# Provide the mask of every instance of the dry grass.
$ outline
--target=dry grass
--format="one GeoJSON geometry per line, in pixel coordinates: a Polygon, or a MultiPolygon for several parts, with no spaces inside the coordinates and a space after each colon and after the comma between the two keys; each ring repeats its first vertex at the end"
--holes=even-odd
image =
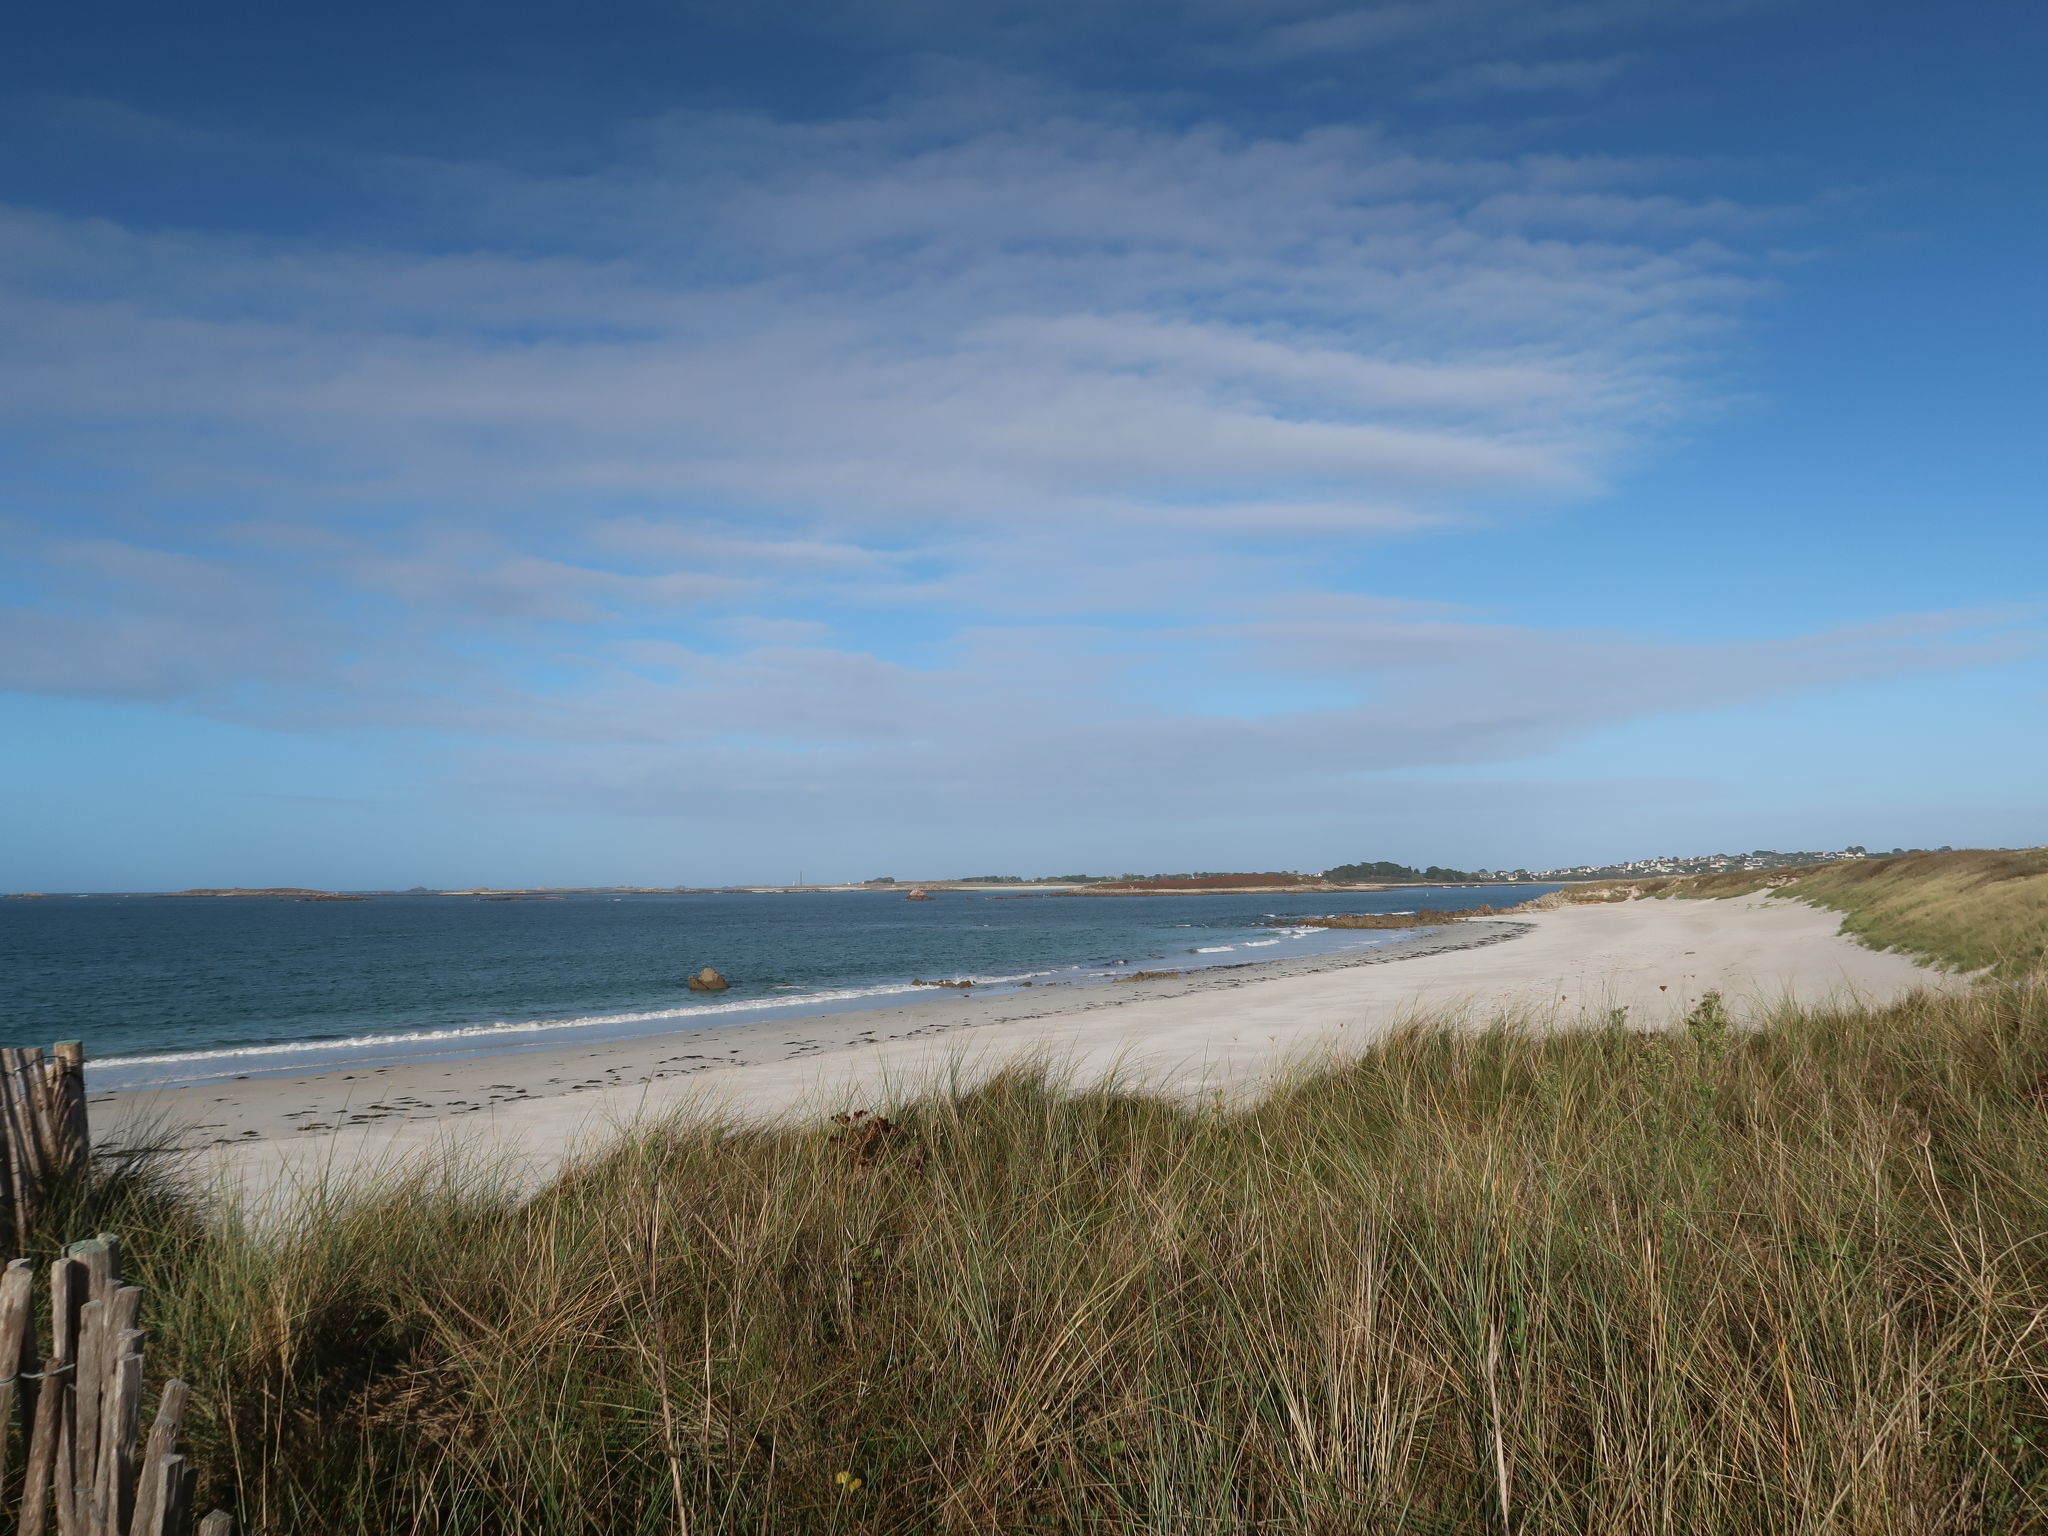
{"type": "Polygon", "coordinates": [[[1655,897],[1721,898],[1765,890],[1844,913],[1843,931],[1880,950],[1894,950],[1954,969],[2012,978],[2037,972],[2048,955],[2048,848],[2021,850],[1969,850],[1820,865],[1803,869],[1599,882],[1565,888],[1558,896],[1571,903],[1655,897]]]}
{"type": "Polygon", "coordinates": [[[1829,1533],[2015,1533],[2048,1529],[2048,990],[2017,985],[1864,1012],[1788,1014],[1756,1034],[1732,1034],[1711,1007],[1675,1036],[1414,1030],[1246,1111],[1192,1110],[1113,1092],[1067,1094],[1026,1075],[809,1132],[656,1127],[531,1196],[453,1166],[316,1205],[283,1233],[206,1223],[132,1177],[72,1221],[122,1226],[152,1289],[153,1356],[171,1354],[212,1414],[196,1431],[211,1494],[239,1504],[249,1529],[270,1533],[1160,1533],[1829,1533]]]}

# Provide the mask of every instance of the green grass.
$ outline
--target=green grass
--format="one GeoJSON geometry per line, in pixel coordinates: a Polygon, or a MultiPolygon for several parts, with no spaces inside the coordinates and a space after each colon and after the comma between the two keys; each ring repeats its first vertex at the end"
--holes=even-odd
{"type": "Polygon", "coordinates": [[[2048,1526],[2048,989],[2013,983],[1871,1011],[1788,1013],[1757,1032],[1731,1033],[1711,1009],[1674,1036],[1415,1029],[1245,1110],[1188,1108],[1110,1091],[1070,1093],[1029,1074],[905,1105],[889,1129],[746,1131],[680,1123],[651,1129],[533,1194],[456,1165],[310,1205],[289,1227],[259,1233],[196,1215],[143,1169],[103,1184],[47,1242],[101,1225],[123,1229],[150,1297],[151,1361],[194,1382],[204,1491],[261,1533],[877,1533],[1742,1533],[2021,1533],[2048,1526]]]}
{"type": "Polygon", "coordinates": [[[2010,978],[2039,971],[2048,957],[2048,847],[2014,851],[1967,850],[1821,865],[1803,869],[1599,882],[1567,888],[1567,899],[1576,903],[1624,899],[1632,888],[1641,896],[1719,898],[1763,890],[1844,913],[1843,931],[1880,950],[1894,950],[1953,969],[2010,978]]]}

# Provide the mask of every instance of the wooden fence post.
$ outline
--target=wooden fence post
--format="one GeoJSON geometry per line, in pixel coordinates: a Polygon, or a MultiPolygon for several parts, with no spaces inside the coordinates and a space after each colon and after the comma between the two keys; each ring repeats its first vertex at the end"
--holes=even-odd
{"type": "MultiPolygon", "coordinates": [[[[19,1416],[25,1452],[14,1536],[46,1536],[53,1521],[58,1536],[190,1536],[194,1473],[175,1446],[190,1393],[183,1382],[166,1382],[145,1446],[141,1432],[145,1366],[139,1288],[122,1284],[119,1238],[105,1233],[71,1245],[49,1268],[50,1348],[37,1371],[33,1264],[17,1258],[0,1270],[0,1489],[8,1488],[13,1421],[19,1416]]],[[[85,1176],[92,1163],[82,1043],[62,1040],[45,1056],[40,1048],[0,1048],[0,1204],[17,1252],[26,1247],[40,1205],[51,1187],[85,1176]]],[[[217,1509],[200,1522],[200,1536],[232,1536],[233,1519],[217,1509]]]]}
{"type": "Polygon", "coordinates": [[[0,1274],[0,1371],[5,1373],[0,1378],[0,1485],[4,1485],[8,1459],[9,1437],[3,1432],[13,1417],[14,1405],[19,1397],[32,1402],[33,1384],[22,1380],[28,1363],[33,1307],[34,1267],[29,1260],[19,1259],[10,1262],[0,1274]]]}
{"type": "Polygon", "coordinates": [[[81,1041],[57,1041],[43,1077],[52,1151],[51,1166],[73,1173],[81,1173],[89,1162],[91,1146],[84,1079],[85,1052],[81,1041]]]}
{"type": "Polygon", "coordinates": [[[50,1185],[82,1176],[90,1166],[91,1151],[84,1083],[84,1051],[80,1042],[57,1042],[47,1060],[40,1048],[0,1048],[0,1196],[17,1251],[27,1245],[27,1234],[50,1185]]]}
{"type": "Polygon", "coordinates": [[[14,1238],[17,1248],[26,1246],[28,1229],[41,1183],[31,1164],[29,1151],[34,1139],[26,1105],[22,1100],[22,1052],[12,1048],[0,1048],[0,1141],[4,1141],[4,1176],[14,1238]]]}
{"type": "MultiPolygon", "coordinates": [[[[143,1290],[121,1283],[120,1243],[112,1233],[72,1244],[49,1268],[51,1350],[35,1371],[35,1267],[21,1258],[0,1269],[0,1489],[17,1498],[12,1536],[48,1536],[53,1522],[57,1536],[191,1536],[195,1474],[176,1446],[191,1393],[182,1381],[165,1382],[145,1444],[142,1433],[145,1363],[140,1317],[143,1290]],[[26,1457],[18,1485],[8,1478],[13,1423],[19,1416],[26,1457]]],[[[210,1536],[232,1536],[232,1519],[216,1510],[200,1526],[210,1536]]],[[[7,1511],[0,1506],[0,1533],[5,1533],[7,1511]]]]}
{"type": "Polygon", "coordinates": [[[190,1390],[183,1381],[172,1380],[165,1385],[144,1452],[136,1502],[131,1524],[132,1536],[165,1536],[164,1523],[172,1518],[176,1498],[185,1470],[185,1461],[174,1449],[190,1390]]]}

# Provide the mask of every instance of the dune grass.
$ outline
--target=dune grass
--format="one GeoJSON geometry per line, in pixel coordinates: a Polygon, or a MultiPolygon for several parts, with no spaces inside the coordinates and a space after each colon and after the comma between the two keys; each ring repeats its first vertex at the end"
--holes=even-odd
{"type": "Polygon", "coordinates": [[[1563,897],[1570,902],[1594,902],[1641,897],[1724,898],[1763,890],[1844,913],[1843,931],[1876,949],[1896,951],[1952,969],[2010,978],[2037,972],[2048,955],[2048,847],[2023,850],[1966,850],[1834,863],[1797,869],[1598,882],[1567,888],[1563,897]]]}
{"type": "Polygon", "coordinates": [[[46,1239],[119,1227],[151,1292],[152,1359],[194,1383],[205,1491],[265,1533],[1175,1533],[2019,1533],[2048,1527],[2048,990],[2015,983],[1868,1011],[1788,1013],[1756,1032],[1732,1033],[1711,1003],[1673,1035],[1414,1029],[1247,1109],[1192,1108],[1020,1074],[904,1106],[893,1122],[772,1131],[677,1123],[649,1129],[534,1193],[454,1164],[308,1205],[287,1227],[252,1232],[177,1199],[144,1166],[108,1182],[46,1239]]]}

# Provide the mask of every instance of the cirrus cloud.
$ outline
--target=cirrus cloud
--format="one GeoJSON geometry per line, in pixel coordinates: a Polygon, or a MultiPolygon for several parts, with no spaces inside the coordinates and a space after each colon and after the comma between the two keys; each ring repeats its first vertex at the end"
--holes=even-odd
{"type": "MultiPolygon", "coordinates": [[[[1428,615],[1360,598],[1326,568],[1372,543],[1592,498],[1673,424],[1714,406],[1716,353],[1761,282],[1743,250],[1766,213],[1688,187],[1686,167],[1624,158],[1446,150],[1352,123],[1271,132],[1146,115],[1124,102],[1013,85],[900,98],[871,114],[805,121],[700,111],[657,114],[620,131],[606,159],[572,175],[417,156],[309,168],[378,188],[404,241],[152,227],[17,208],[0,219],[0,404],[59,505],[16,521],[23,547],[0,684],[30,691],[142,698],[296,731],[372,727],[484,742],[437,761],[469,792],[664,814],[814,804],[818,814],[984,817],[996,806],[1205,815],[1256,790],[1340,794],[1364,775],[1511,760],[1626,722],[2008,657],[2016,641],[1963,615],[1916,634],[1874,629],[1707,644],[1500,624],[1452,607],[1428,615]]],[[[1389,7],[1296,19],[1302,27],[1399,30],[1414,18],[1389,7]]],[[[1594,81],[1530,65],[1519,86],[1594,81]]],[[[1520,87],[1483,63],[1472,89],[1520,87]]]]}

